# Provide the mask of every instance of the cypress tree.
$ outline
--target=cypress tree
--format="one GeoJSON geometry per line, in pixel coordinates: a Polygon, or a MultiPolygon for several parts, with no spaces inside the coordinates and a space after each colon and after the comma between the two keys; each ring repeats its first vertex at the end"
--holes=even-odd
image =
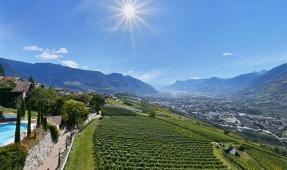
{"type": "Polygon", "coordinates": [[[20,116],[23,117],[25,116],[26,112],[25,104],[25,100],[23,100],[21,101],[20,110],[20,114],[21,112],[20,116]]]}
{"type": "Polygon", "coordinates": [[[27,132],[28,130],[27,134],[30,139],[31,135],[31,100],[29,100],[28,114],[28,123],[27,132]]]}
{"type": "Polygon", "coordinates": [[[15,135],[15,143],[19,143],[21,139],[20,129],[21,119],[21,115],[20,110],[18,107],[17,114],[16,124],[15,135]]]}
{"type": "Polygon", "coordinates": [[[42,125],[45,130],[47,130],[48,127],[47,122],[47,117],[45,116],[43,116],[42,125]]]}
{"type": "Polygon", "coordinates": [[[34,90],[35,86],[35,82],[32,76],[30,76],[28,80],[30,83],[31,81],[31,85],[34,90]]]}
{"type": "Polygon", "coordinates": [[[4,76],[4,69],[0,64],[0,76],[4,76]]]}
{"type": "Polygon", "coordinates": [[[38,111],[37,120],[37,128],[39,128],[41,124],[41,111],[38,111]]]}

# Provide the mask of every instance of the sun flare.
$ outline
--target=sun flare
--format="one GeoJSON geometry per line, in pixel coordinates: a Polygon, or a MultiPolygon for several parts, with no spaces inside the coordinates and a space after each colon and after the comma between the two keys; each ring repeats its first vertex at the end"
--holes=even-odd
{"type": "Polygon", "coordinates": [[[123,13],[124,15],[127,19],[131,19],[135,17],[137,11],[136,10],[135,6],[134,6],[131,4],[126,4],[123,9],[123,13]]]}
{"type": "Polygon", "coordinates": [[[113,23],[112,21],[113,26],[111,30],[115,31],[119,30],[130,31],[131,34],[133,34],[135,29],[140,29],[143,27],[151,28],[150,27],[145,20],[145,16],[153,14],[152,13],[150,8],[149,10],[150,4],[154,1],[152,0],[115,0],[115,4],[114,5],[110,5],[106,6],[115,14],[111,17],[113,21],[113,23]]]}

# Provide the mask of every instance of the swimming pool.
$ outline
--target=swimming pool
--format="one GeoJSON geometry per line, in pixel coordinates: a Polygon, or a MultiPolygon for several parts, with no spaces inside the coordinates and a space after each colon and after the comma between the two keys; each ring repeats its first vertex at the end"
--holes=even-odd
{"type": "MultiPolygon", "coordinates": [[[[16,122],[10,122],[6,123],[0,123],[0,146],[6,145],[14,142],[15,131],[16,127],[16,122]]],[[[22,132],[26,131],[27,127],[27,122],[21,122],[21,127],[20,125],[21,132],[22,132]]]]}

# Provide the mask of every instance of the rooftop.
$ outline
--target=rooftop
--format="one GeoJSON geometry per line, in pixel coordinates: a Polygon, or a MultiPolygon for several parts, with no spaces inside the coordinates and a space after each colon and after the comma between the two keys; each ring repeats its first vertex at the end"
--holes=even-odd
{"type": "Polygon", "coordinates": [[[18,82],[17,81],[16,86],[12,91],[13,92],[27,92],[29,89],[31,85],[31,82],[18,82]]]}

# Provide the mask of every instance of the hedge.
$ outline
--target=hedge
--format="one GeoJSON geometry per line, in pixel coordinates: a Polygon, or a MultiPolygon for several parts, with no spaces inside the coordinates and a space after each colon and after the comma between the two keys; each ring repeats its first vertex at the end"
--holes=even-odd
{"type": "Polygon", "coordinates": [[[48,123],[48,128],[50,131],[51,136],[52,140],[53,143],[57,143],[58,141],[58,139],[60,135],[60,133],[57,127],[53,125],[49,124],[48,123]]]}

